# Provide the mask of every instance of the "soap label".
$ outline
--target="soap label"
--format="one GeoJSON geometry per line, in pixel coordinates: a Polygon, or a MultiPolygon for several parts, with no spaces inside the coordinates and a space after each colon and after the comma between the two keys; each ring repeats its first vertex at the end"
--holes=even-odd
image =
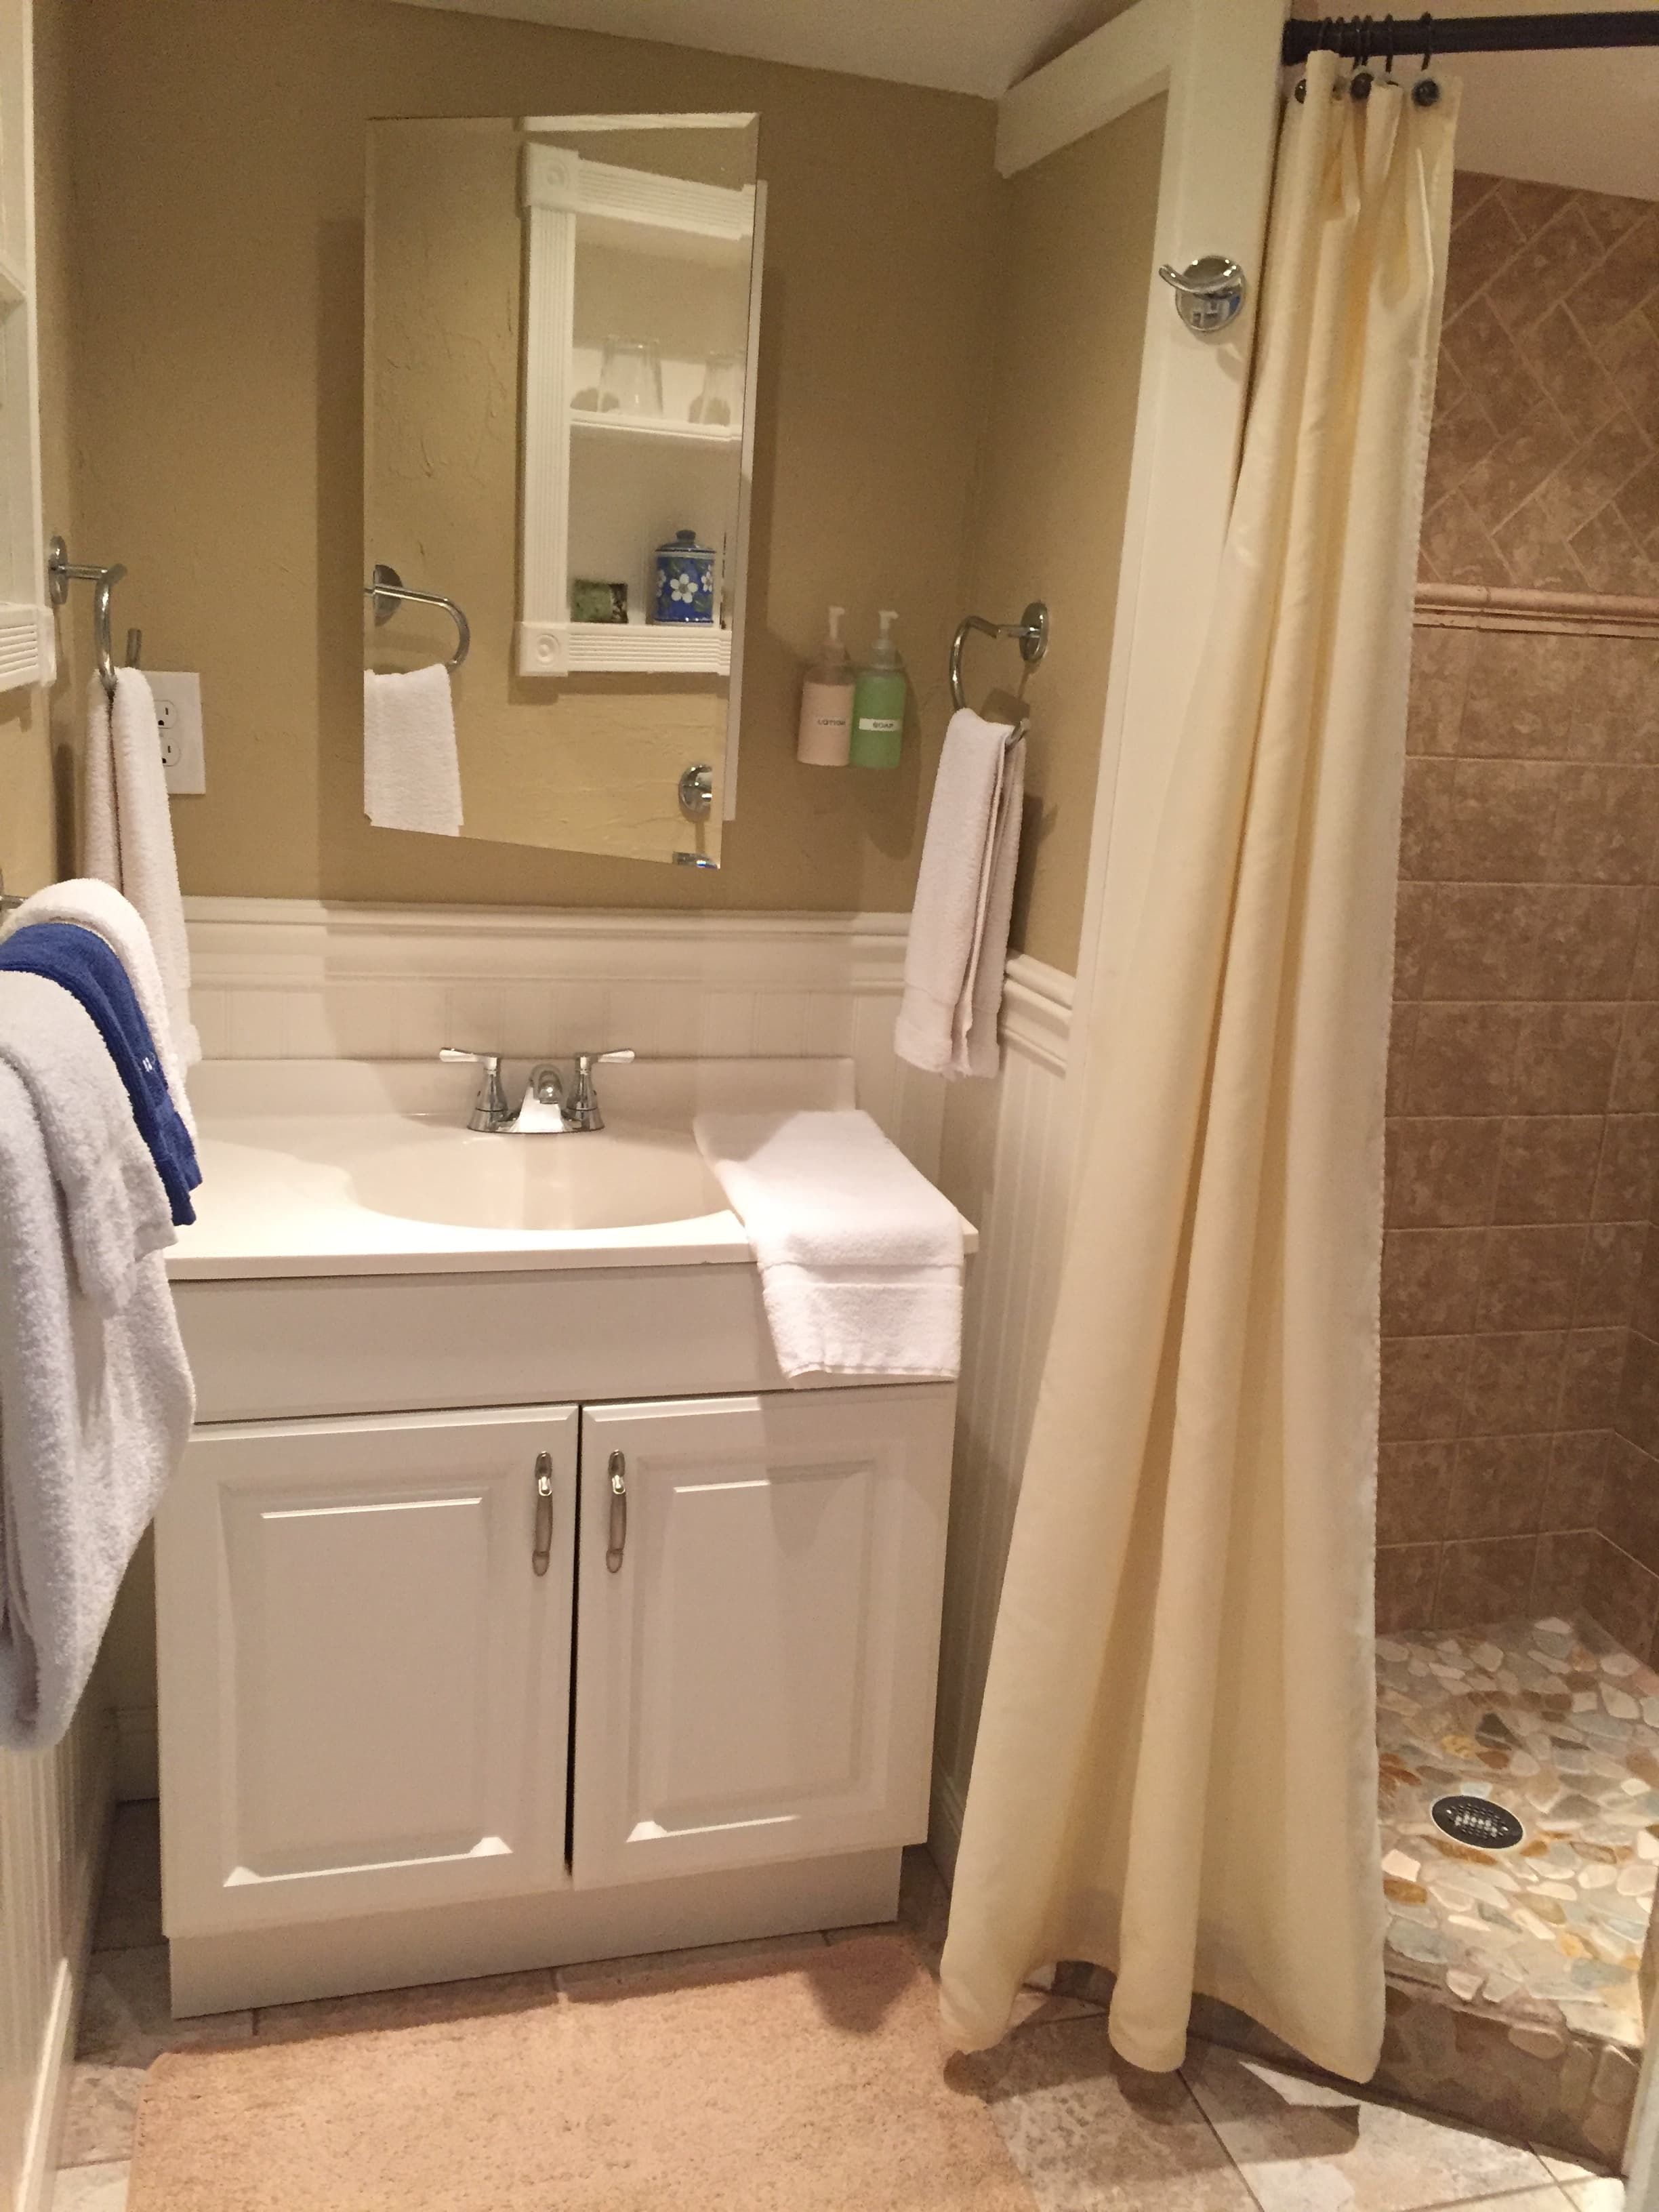
{"type": "Polygon", "coordinates": [[[861,718],[857,724],[857,728],[863,732],[889,733],[899,732],[902,727],[901,720],[895,718],[861,718]]]}

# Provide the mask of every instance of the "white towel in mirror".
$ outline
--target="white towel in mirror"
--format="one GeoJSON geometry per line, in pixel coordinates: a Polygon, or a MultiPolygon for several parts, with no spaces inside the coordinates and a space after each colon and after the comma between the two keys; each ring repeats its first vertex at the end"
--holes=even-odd
{"type": "Polygon", "coordinates": [[[364,672],[364,809],[374,826],[453,836],[460,835],[463,819],[458,750],[449,672],[443,665],[435,665],[410,672],[386,675],[364,672]]]}

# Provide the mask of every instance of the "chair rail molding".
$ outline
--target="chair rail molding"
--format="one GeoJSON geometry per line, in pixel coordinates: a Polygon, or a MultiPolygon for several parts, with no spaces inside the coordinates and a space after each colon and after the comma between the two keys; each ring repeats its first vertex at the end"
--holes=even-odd
{"type": "MultiPolygon", "coordinates": [[[[272,898],[193,897],[185,900],[193,969],[192,1008],[210,1059],[420,1059],[448,1042],[532,1059],[572,1042],[599,1048],[622,1044],[656,1056],[850,1056],[855,1063],[860,1101],[925,1173],[939,1172],[945,1084],[900,1062],[891,1047],[909,920],[906,915],[770,912],[734,914],[375,905],[272,898]]],[[[1065,1065],[1072,980],[1022,955],[1010,960],[1000,1032],[1010,1053],[1056,1071],[1065,1065]]]]}

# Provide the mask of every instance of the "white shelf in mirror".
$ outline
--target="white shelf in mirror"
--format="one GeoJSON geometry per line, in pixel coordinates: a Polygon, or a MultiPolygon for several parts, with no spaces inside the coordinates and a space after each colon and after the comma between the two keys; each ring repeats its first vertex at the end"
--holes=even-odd
{"type": "Polygon", "coordinates": [[[572,407],[568,416],[573,432],[644,439],[725,450],[741,445],[743,435],[742,425],[709,424],[658,416],[572,407]]]}
{"type": "Polygon", "coordinates": [[[729,675],[732,663],[732,631],[725,629],[697,624],[587,623],[520,623],[515,632],[515,661],[520,674],[550,676],[587,673],[671,673],[729,675]]]}

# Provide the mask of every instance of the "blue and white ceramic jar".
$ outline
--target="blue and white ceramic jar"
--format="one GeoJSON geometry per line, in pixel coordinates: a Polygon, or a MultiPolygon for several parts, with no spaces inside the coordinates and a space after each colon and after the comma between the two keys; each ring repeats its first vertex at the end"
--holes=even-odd
{"type": "Polygon", "coordinates": [[[712,624],[714,619],[714,553],[698,544],[693,529],[680,529],[674,540],[658,547],[655,556],[656,581],[653,618],[659,623],[712,624]]]}

